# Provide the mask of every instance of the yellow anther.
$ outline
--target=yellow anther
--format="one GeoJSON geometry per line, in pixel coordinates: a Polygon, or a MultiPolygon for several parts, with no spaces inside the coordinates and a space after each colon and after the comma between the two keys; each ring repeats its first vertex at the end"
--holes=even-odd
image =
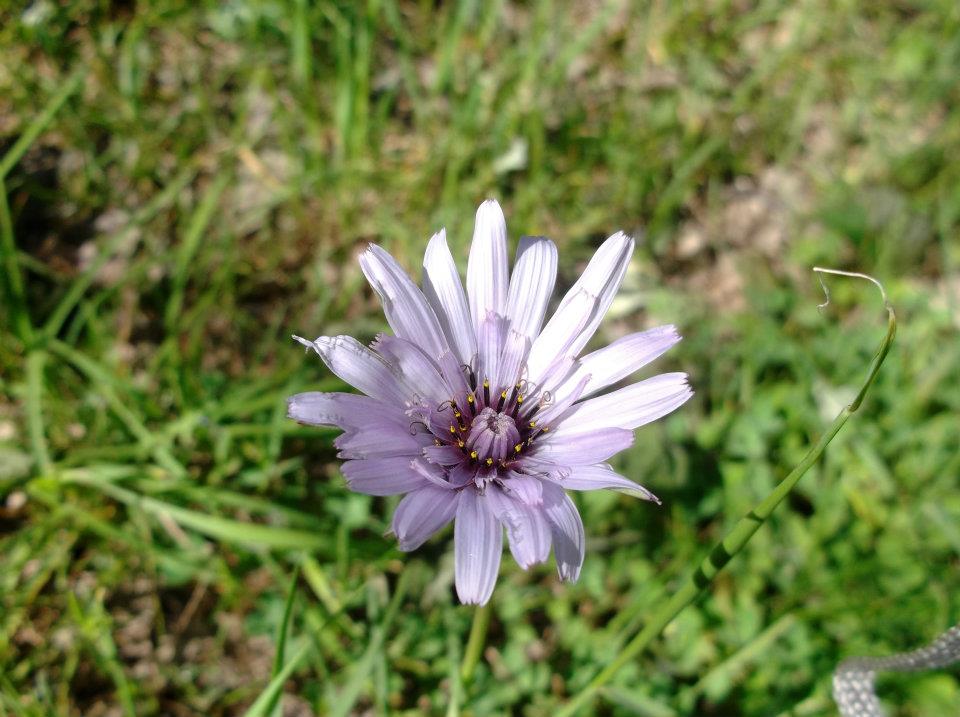
{"type": "Polygon", "coordinates": [[[519,453],[521,451],[523,444],[521,443],[519,443],[515,445],[514,450],[519,453]]]}
{"type": "Polygon", "coordinates": [[[456,410],[454,416],[459,419],[462,415],[461,412],[457,411],[456,410]]]}
{"type": "Polygon", "coordinates": [[[462,440],[458,440],[458,446],[459,448],[463,448],[465,445],[464,441],[461,439],[462,440]]]}
{"type": "Polygon", "coordinates": [[[483,383],[483,387],[485,388],[489,388],[489,380],[487,379],[485,379],[483,383]]]}
{"type": "Polygon", "coordinates": [[[475,400],[473,395],[469,395],[467,398],[468,403],[472,404],[474,401],[475,400]]]}
{"type": "Polygon", "coordinates": [[[471,459],[475,459],[478,457],[478,453],[475,451],[471,451],[470,455],[471,459]]]}
{"type": "Polygon", "coordinates": [[[487,458],[486,460],[486,464],[489,466],[493,464],[493,459],[491,458],[487,458]]]}
{"type": "Polygon", "coordinates": [[[537,424],[537,422],[535,421],[530,421],[530,423],[529,424],[531,428],[535,428],[537,424]]]}
{"type": "Polygon", "coordinates": [[[522,403],[524,399],[524,396],[521,394],[517,396],[517,400],[516,398],[518,404],[522,403]]]}
{"type": "Polygon", "coordinates": [[[507,391],[505,390],[501,392],[501,397],[502,399],[506,399],[507,395],[507,391]]]}
{"type": "Polygon", "coordinates": [[[456,427],[452,425],[450,427],[450,432],[452,433],[456,433],[456,427]]]}

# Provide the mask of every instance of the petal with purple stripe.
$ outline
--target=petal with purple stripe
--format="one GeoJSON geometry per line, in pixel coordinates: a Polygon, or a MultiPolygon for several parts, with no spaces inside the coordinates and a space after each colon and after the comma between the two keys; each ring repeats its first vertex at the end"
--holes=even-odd
{"type": "Polygon", "coordinates": [[[628,376],[656,359],[682,339],[674,326],[668,325],[625,336],[600,349],[584,356],[577,363],[577,369],[554,393],[560,396],[577,384],[582,377],[589,375],[590,379],[584,388],[583,396],[588,396],[628,376]]]}
{"type": "Polygon", "coordinates": [[[559,484],[562,488],[570,490],[587,491],[603,489],[610,489],[659,504],[662,502],[655,495],[644,487],[618,474],[608,464],[598,464],[596,465],[572,466],[569,473],[559,479],[559,484]]]}
{"type": "Polygon", "coordinates": [[[519,382],[523,365],[528,353],[531,344],[529,338],[510,327],[502,350],[495,378],[495,386],[501,390],[505,389],[508,391],[519,382]]]}
{"type": "Polygon", "coordinates": [[[561,425],[557,430],[565,436],[588,434],[611,427],[634,429],[668,414],[686,402],[693,394],[685,373],[665,373],[598,397],[592,398],[577,404],[563,417],[561,425]]]}
{"type": "Polygon", "coordinates": [[[495,382],[499,373],[500,360],[506,338],[506,320],[500,315],[490,312],[482,321],[478,330],[478,348],[479,364],[477,368],[480,373],[480,378],[495,382]]]}
{"type": "Polygon", "coordinates": [[[290,396],[287,400],[287,416],[301,423],[319,426],[334,426],[342,429],[359,428],[369,424],[386,422],[395,428],[409,425],[409,420],[401,411],[368,396],[344,393],[305,392],[290,396]]]}
{"type": "Polygon", "coordinates": [[[495,485],[489,485],[485,492],[485,497],[493,513],[506,529],[510,550],[518,565],[525,570],[535,564],[545,562],[549,556],[551,541],[551,533],[550,526],[544,516],[539,510],[511,497],[495,485]]]}
{"type": "Polygon", "coordinates": [[[371,245],[360,257],[361,267],[370,284],[380,297],[387,320],[398,337],[406,339],[421,347],[431,356],[438,356],[449,348],[435,313],[420,290],[389,253],[375,245],[371,245]]]}
{"type": "Polygon", "coordinates": [[[486,200],[479,208],[476,215],[475,229],[468,261],[467,276],[467,291],[473,324],[479,332],[482,323],[491,311],[502,316],[506,311],[509,280],[508,275],[507,245],[505,220],[499,204],[494,200],[486,200]]]}
{"type": "Polygon", "coordinates": [[[464,454],[458,447],[451,445],[428,445],[422,449],[422,455],[430,462],[446,467],[452,467],[464,462],[464,454]]]}
{"type": "Polygon", "coordinates": [[[338,450],[337,457],[341,459],[354,459],[405,456],[412,458],[419,455],[424,445],[433,443],[426,433],[412,433],[408,430],[391,428],[387,431],[373,425],[357,429],[351,429],[334,439],[334,445],[338,450]]]}
{"type": "Polygon", "coordinates": [[[398,337],[379,334],[371,347],[385,357],[402,375],[407,385],[416,387],[417,396],[429,398],[434,404],[449,398],[449,390],[441,379],[440,369],[434,360],[427,355],[420,347],[407,340],[398,337]]]}
{"type": "Polygon", "coordinates": [[[522,237],[519,243],[515,265],[510,281],[506,315],[510,322],[511,329],[516,331],[532,340],[538,335],[555,284],[557,267],[557,249],[553,242],[543,237],[522,237]]]}
{"type": "Polygon", "coordinates": [[[406,385],[398,371],[390,366],[385,359],[350,336],[319,337],[313,342],[294,335],[293,338],[304,345],[314,349],[333,373],[346,382],[371,397],[390,404],[403,405],[412,398],[414,391],[410,386],[406,385]]]}
{"type": "Polygon", "coordinates": [[[558,358],[577,355],[593,335],[611,303],[623,279],[633,251],[634,241],[619,231],[607,239],[590,260],[582,275],[562,299],[556,312],[532,347],[529,363],[531,380],[540,380],[558,358]]]}
{"type": "Polygon", "coordinates": [[[484,498],[471,488],[462,489],[457,509],[455,523],[455,583],[458,596],[462,603],[483,605],[488,601],[496,583],[502,552],[502,528],[484,498]]]}
{"type": "Polygon", "coordinates": [[[583,561],[585,549],[585,537],[582,521],[575,505],[561,488],[551,483],[544,483],[543,490],[544,494],[543,511],[550,526],[555,557],[560,578],[572,582],[578,579],[583,561]]]}
{"type": "Polygon", "coordinates": [[[592,464],[604,461],[619,452],[631,446],[634,438],[632,431],[618,428],[603,428],[595,431],[570,434],[561,433],[562,428],[549,437],[542,437],[536,440],[533,445],[534,450],[532,454],[534,458],[551,462],[559,466],[571,466],[592,464]]]}
{"type": "Polygon", "coordinates": [[[511,471],[507,473],[503,485],[503,490],[510,495],[524,503],[531,506],[539,506],[542,502],[542,487],[540,479],[530,476],[511,471]]]}
{"type": "Polygon", "coordinates": [[[397,535],[400,551],[411,551],[421,546],[424,542],[450,522],[456,513],[460,492],[433,486],[427,486],[411,492],[402,499],[395,510],[392,520],[392,532],[397,535]]]}
{"type": "Polygon", "coordinates": [[[355,460],[348,460],[341,465],[341,470],[350,488],[356,492],[379,496],[402,494],[429,485],[428,481],[411,466],[411,457],[390,457],[355,460]]]}
{"type": "Polygon", "coordinates": [[[458,271],[448,247],[444,229],[430,239],[423,261],[424,272],[423,277],[424,294],[433,308],[450,345],[456,352],[460,363],[470,363],[476,351],[476,334],[458,271]]]}

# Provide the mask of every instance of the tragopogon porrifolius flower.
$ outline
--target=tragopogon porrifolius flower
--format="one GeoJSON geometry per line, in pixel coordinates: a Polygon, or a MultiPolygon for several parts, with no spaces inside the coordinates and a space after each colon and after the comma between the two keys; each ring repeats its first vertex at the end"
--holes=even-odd
{"type": "Polygon", "coordinates": [[[317,352],[332,372],[364,394],[303,392],[289,398],[289,416],[305,424],[340,427],[344,432],[335,441],[345,478],[353,491],[374,495],[405,494],[393,515],[392,528],[403,551],[414,550],[453,519],[456,589],[462,603],[487,603],[497,579],[505,526],[512,555],[522,569],[547,560],[552,546],[560,578],[576,581],[584,558],[584,530],[578,511],[564,490],[615,489],[656,502],[651,492],[613,471],[604,461],[632,444],[633,430],[674,410],[693,395],[684,373],[666,373],[599,396],[599,392],[643,367],[681,339],[672,325],[625,336],[602,349],[580,356],[607,310],[623,278],[633,250],[633,240],[620,232],[605,240],[544,327],[543,321],[556,279],[557,253],[554,243],[543,237],[521,237],[512,274],[508,268],[506,226],[500,206],[490,199],[479,207],[467,270],[466,294],[442,230],[431,239],[425,252],[422,292],[385,250],[373,245],[361,256],[362,270],[380,298],[394,335],[380,335],[369,348],[348,336],[296,339],[317,352]]]}

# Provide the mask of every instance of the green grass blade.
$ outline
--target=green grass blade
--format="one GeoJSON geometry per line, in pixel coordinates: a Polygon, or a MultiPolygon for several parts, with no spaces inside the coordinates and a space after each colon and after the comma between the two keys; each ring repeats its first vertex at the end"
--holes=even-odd
{"type": "Polygon", "coordinates": [[[48,103],[43,110],[27,127],[17,140],[0,161],[0,180],[4,179],[12,168],[29,148],[40,134],[45,130],[62,106],[71,95],[78,90],[86,73],[86,68],[80,68],[70,75],[61,87],[48,103]]]}
{"type": "Polygon", "coordinates": [[[173,455],[168,446],[161,443],[157,437],[115,392],[112,385],[115,381],[110,372],[88,356],[57,340],[50,340],[49,347],[53,353],[73,365],[93,383],[106,402],[144,449],[149,450],[159,465],[175,476],[181,477],[186,475],[186,469],[173,455]]]}
{"type": "Polygon", "coordinates": [[[375,668],[388,631],[399,607],[400,602],[405,594],[408,572],[402,572],[398,581],[395,590],[381,623],[372,629],[370,641],[366,650],[360,660],[354,664],[346,684],[330,705],[329,714],[333,717],[347,717],[362,694],[363,687],[375,668]]]}
{"type": "MultiPolygon", "coordinates": [[[[284,611],[278,633],[276,651],[272,673],[272,679],[276,678],[282,673],[284,664],[287,634],[293,606],[300,569],[299,566],[295,566],[285,604],[284,611]]],[[[280,690],[276,690],[268,703],[265,712],[275,717],[280,717],[281,712],[279,703],[281,694],[280,690]]]]}
{"type": "Polygon", "coordinates": [[[230,173],[224,172],[215,179],[192,215],[182,241],[177,257],[172,290],[165,310],[165,327],[169,333],[174,333],[182,310],[184,295],[192,263],[200,246],[204,233],[213,217],[221,196],[230,179],[230,173]]]}
{"type": "Polygon", "coordinates": [[[179,524],[212,538],[242,545],[272,549],[320,550],[326,547],[326,540],[315,532],[245,522],[202,513],[138,494],[110,483],[99,481],[94,477],[75,474],[66,480],[95,488],[127,505],[157,516],[167,517],[179,524]]]}
{"type": "Polygon", "coordinates": [[[0,258],[4,275],[3,288],[12,314],[14,327],[21,342],[28,344],[32,341],[33,329],[26,304],[23,279],[18,261],[10,211],[5,183],[0,175],[0,258]]]}
{"type": "Polygon", "coordinates": [[[269,714],[270,706],[280,695],[284,684],[293,672],[308,655],[312,647],[311,643],[307,642],[299,649],[281,671],[273,677],[265,689],[249,709],[244,713],[244,717],[263,717],[269,714]]]}
{"type": "Polygon", "coordinates": [[[37,350],[31,352],[27,358],[27,392],[26,409],[31,448],[37,468],[43,474],[49,474],[52,469],[52,465],[47,444],[42,411],[42,399],[44,380],[44,371],[47,355],[44,351],[37,350]]]}
{"type": "Polygon", "coordinates": [[[305,85],[310,79],[312,72],[311,64],[310,27],[307,12],[308,5],[306,0],[294,0],[291,34],[291,74],[295,82],[299,85],[305,85]]]}

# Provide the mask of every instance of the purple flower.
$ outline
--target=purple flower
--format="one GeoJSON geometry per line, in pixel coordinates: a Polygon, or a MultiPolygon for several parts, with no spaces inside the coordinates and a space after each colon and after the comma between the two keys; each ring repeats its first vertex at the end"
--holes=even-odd
{"type": "Polygon", "coordinates": [[[393,515],[392,526],[401,550],[412,551],[454,519],[456,588],[461,602],[483,604],[489,599],[496,581],[502,552],[502,528],[506,528],[511,553],[522,569],[547,560],[552,546],[561,579],[576,581],[584,558],[584,530],[578,511],[564,490],[613,489],[658,502],[650,491],[613,471],[604,461],[633,444],[633,430],[674,410],[692,396],[685,373],[666,373],[599,396],[599,392],[649,363],[681,339],[672,325],[625,336],[606,347],[580,356],[607,310],[623,278],[633,250],[633,240],[620,232],[606,239],[544,327],[542,323],[556,278],[557,248],[548,238],[521,237],[511,277],[508,267],[506,229],[501,207],[490,199],[479,207],[469,259],[465,294],[443,230],[434,236],[426,249],[422,292],[385,250],[373,245],[361,256],[362,270],[380,298],[394,335],[379,335],[370,348],[347,336],[295,339],[316,351],[333,373],[365,394],[303,392],[289,398],[289,417],[310,425],[336,426],[344,431],[334,442],[350,489],[372,495],[405,494],[393,515]]]}

